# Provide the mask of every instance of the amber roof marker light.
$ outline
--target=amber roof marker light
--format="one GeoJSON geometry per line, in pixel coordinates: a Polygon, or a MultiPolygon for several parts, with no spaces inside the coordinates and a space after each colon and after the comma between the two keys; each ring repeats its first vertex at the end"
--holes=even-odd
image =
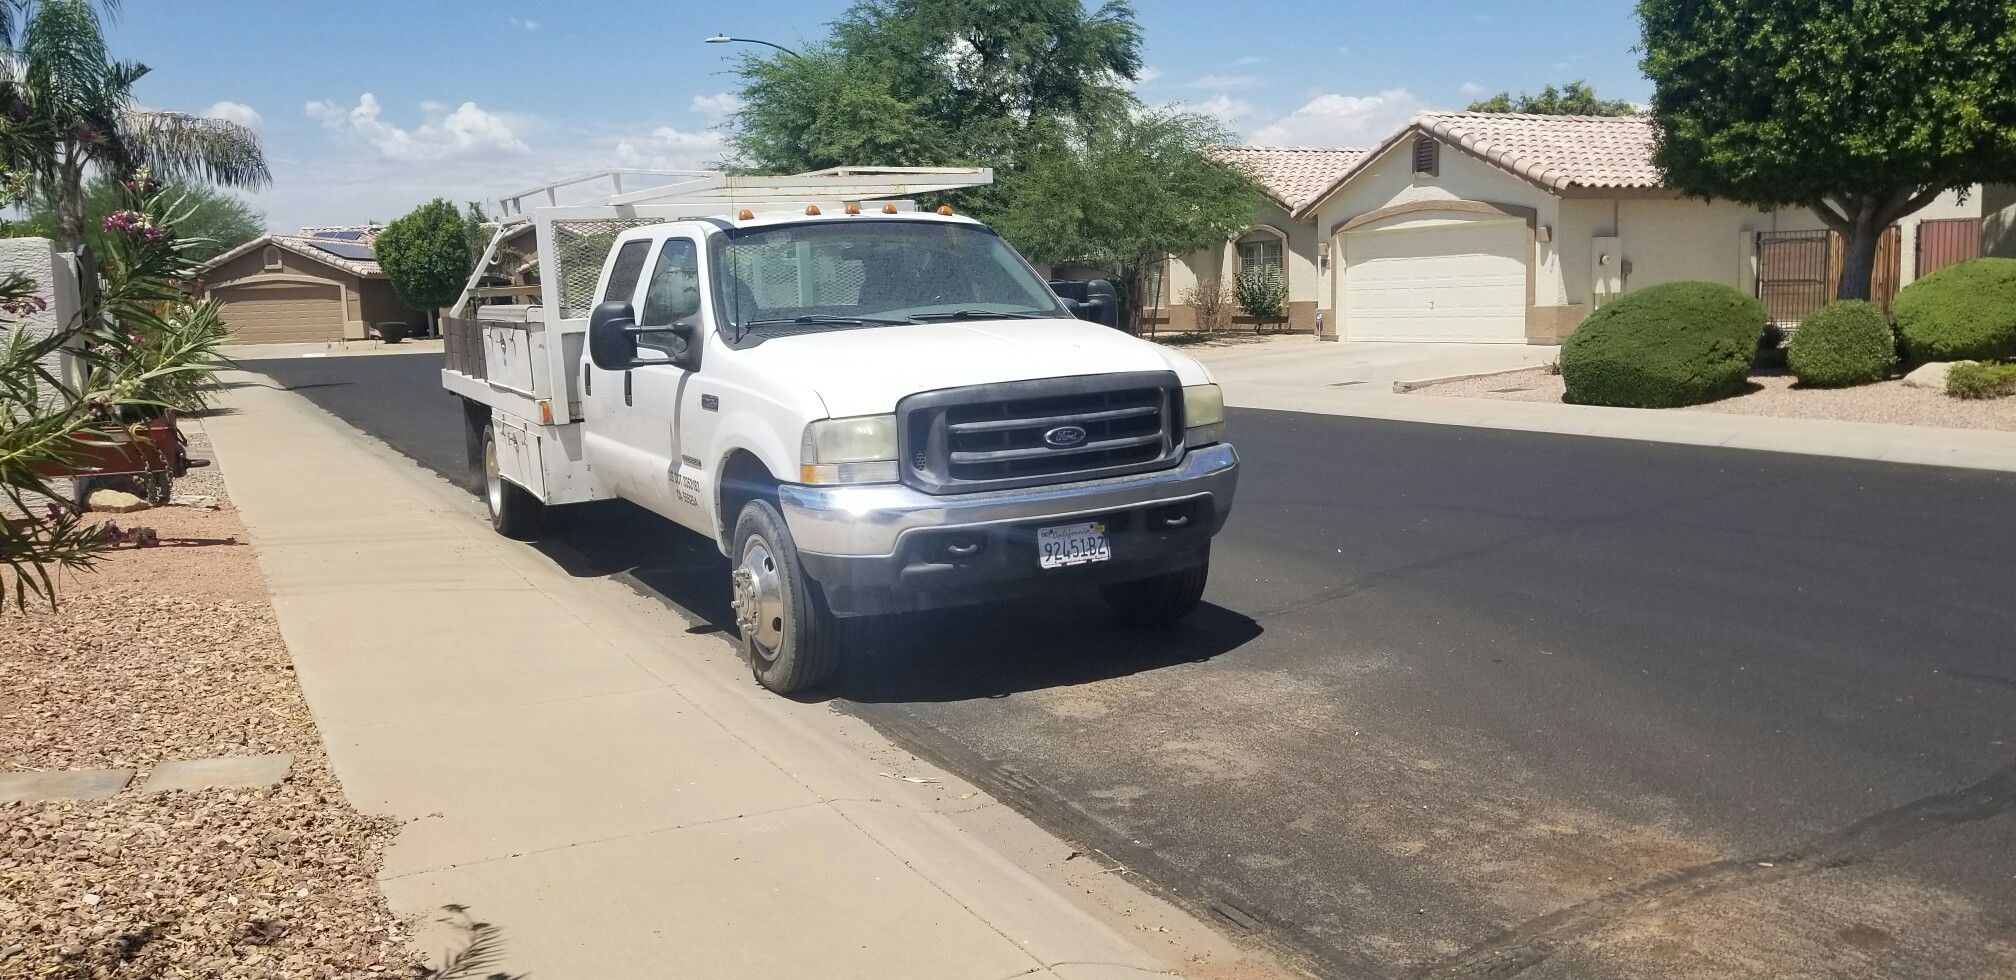
{"type": "Polygon", "coordinates": [[[954,210],[950,204],[943,204],[936,209],[938,214],[942,216],[953,216],[954,210]]]}

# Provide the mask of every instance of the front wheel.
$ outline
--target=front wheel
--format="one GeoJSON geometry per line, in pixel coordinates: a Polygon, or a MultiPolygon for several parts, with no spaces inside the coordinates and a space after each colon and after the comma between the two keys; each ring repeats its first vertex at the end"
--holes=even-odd
{"type": "Polygon", "coordinates": [[[840,659],[837,623],[818,585],[807,576],[781,515],[768,501],[756,500],[745,505],[735,526],[732,580],[734,610],[744,649],[756,681],[771,691],[787,695],[822,685],[835,673],[840,659]]]}
{"type": "Polygon", "coordinates": [[[1209,563],[1208,559],[1190,568],[1144,579],[1105,586],[1101,592],[1117,620],[1124,626],[1139,628],[1157,628],[1173,626],[1196,607],[1201,599],[1208,579],[1209,563]]]}
{"type": "Polygon", "coordinates": [[[481,466],[484,483],[484,495],[493,528],[499,533],[518,540],[531,540],[537,536],[545,518],[546,506],[528,491],[504,479],[498,461],[494,425],[486,424],[481,433],[481,466]]]}

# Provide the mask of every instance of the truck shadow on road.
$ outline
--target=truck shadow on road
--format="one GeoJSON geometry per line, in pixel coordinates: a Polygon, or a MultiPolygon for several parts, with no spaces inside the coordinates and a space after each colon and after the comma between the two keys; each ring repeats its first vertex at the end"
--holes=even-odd
{"type": "MultiPolygon", "coordinates": [[[[827,690],[807,693],[802,700],[871,703],[947,702],[1002,697],[1022,692],[1086,684],[1189,663],[1207,662],[1236,652],[1260,636],[1263,627],[1248,615],[1206,602],[1176,628],[1158,631],[1127,630],[1109,622],[1101,599],[1088,590],[1086,595],[843,621],[843,636],[850,653],[841,677],[827,690]]],[[[735,640],[726,561],[710,541],[623,501],[581,505],[537,546],[571,574],[586,577],[614,577],[701,623],[694,632],[718,632],[727,644],[735,640]]]]}

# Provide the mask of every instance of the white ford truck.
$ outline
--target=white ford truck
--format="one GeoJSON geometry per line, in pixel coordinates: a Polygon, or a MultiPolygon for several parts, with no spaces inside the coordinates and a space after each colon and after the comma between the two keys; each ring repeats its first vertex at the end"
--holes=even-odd
{"type": "Polygon", "coordinates": [[[987,182],[985,169],[844,169],[785,177],[747,177],[695,172],[608,172],[508,197],[496,236],[447,326],[446,388],[465,400],[470,452],[498,532],[530,538],[550,507],[620,497],[712,539],[729,559],[736,624],[756,680],[783,694],[821,684],[841,661],[834,617],[874,615],[1096,588],[1123,623],[1170,624],[1195,607],[1205,587],[1211,543],[1231,508],[1240,461],[1225,436],[1223,398],[1204,368],[1184,355],[1080,318],[1013,249],[982,224],[943,209],[920,213],[910,196],[987,182]],[[615,192],[570,205],[560,197],[592,180],[614,183],[615,192]]]}

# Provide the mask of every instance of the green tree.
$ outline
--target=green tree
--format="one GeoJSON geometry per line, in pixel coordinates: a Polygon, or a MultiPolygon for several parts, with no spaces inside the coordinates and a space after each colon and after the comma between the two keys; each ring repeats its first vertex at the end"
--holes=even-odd
{"type": "Polygon", "coordinates": [[[1139,105],[1124,86],[1141,71],[1141,35],[1130,4],[1113,0],[1089,11],[1079,0],[859,0],[832,28],[833,40],[803,55],[748,56],[739,65],[742,107],[730,125],[737,166],[755,171],[794,172],[843,165],[985,165],[996,169],[997,185],[964,194],[960,207],[984,219],[993,219],[1029,162],[1064,144],[1065,134],[1121,120],[1139,105]]]}
{"type": "Polygon", "coordinates": [[[1538,94],[1522,93],[1515,97],[1505,90],[1490,98],[1473,102],[1467,109],[1472,112],[1491,113],[1515,113],[1557,115],[1624,116],[1637,114],[1638,108],[1629,101],[1599,99],[1585,80],[1574,80],[1558,89],[1553,85],[1548,85],[1538,94]]]}
{"type": "Polygon", "coordinates": [[[44,160],[34,167],[39,195],[54,203],[58,247],[73,249],[84,241],[84,180],[91,170],[122,175],[144,166],[161,179],[247,187],[261,187],[271,181],[256,134],[231,122],[139,108],[132,94],[133,86],[150,71],[145,65],[110,59],[97,10],[86,0],[10,0],[0,23],[0,41],[6,42],[5,73],[16,87],[16,117],[37,126],[51,137],[44,160]]]}
{"type": "MultiPolygon", "coordinates": [[[[176,209],[186,215],[175,228],[187,245],[185,256],[198,264],[262,235],[264,231],[264,214],[242,197],[196,183],[171,182],[166,184],[162,197],[179,202],[176,209]]],[[[84,240],[102,246],[104,217],[126,206],[121,182],[101,174],[87,181],[83,198],[84,240]]],[[[58,237],[56,205],[38,194],[31,194],[24,204],[24,217],[0,231],[8,237],[58,237]]]]}
{"type": "Polygon", "coordinates": [[[1083,262],[1106,272],[1122,290],[1131,317],[1141,309],[1140,289],[1148,269],[1168,256],[1219,246],[1249,226],[1264,199],[1244,172],[1205,153],[1230,138],[1221,125],[1206,116],[1156,109],[1083,129],[1036,161],[1014,184],[994,225],[1008,241],[1033,260],[1048,263],[1083,262]]]}
{"type": "Polygon", "coordinates": [[[1655,84],[1652,112],[1657,134],[1657,160],[1669,184],[1688,193],[1766,206],[1808,206],[1846,242],[1838,299],[1869,299],[1875,255],[1882,230],[1947,191],[2016,174],[2016,6],[2004,0],[1641,0],[1643,70],[1655,84]]]}
{"type": "Polygon", "coordinates": [[[387,225],[374,240],[375,257],[403,301],[427,312],[431,326],[438,310],[455,302],[473,271],[475,257],[470,254],[470,235],[464,215],[447,199],[436,198],[387,225]]]}

